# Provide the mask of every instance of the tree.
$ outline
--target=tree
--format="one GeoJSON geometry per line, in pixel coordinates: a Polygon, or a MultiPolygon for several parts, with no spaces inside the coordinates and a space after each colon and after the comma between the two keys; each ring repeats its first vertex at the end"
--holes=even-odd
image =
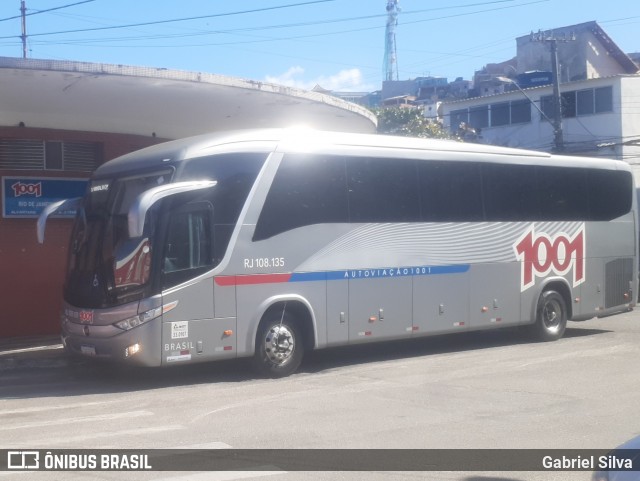
{"type": "Polygon", "coordinates": [[[459,137],[447,131],[438,121],[428,119],[424,117],[421,109],[413,107],[409,108],[405,107],[391,107],[387,108],[379,108],[374,110],[378,120],[378,125],[377,129],[378,133],[393,135],[426,138],[453,139],[459,140],[459,137]]]}

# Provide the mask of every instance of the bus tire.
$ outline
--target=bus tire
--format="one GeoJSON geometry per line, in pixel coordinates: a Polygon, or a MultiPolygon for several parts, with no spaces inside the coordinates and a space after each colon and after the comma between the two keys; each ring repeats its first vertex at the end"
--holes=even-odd
{"type": "Polygon", "coordinates": [[[292,317],[286,313],[282,315],[274,313],[262,320],[257,331],[255,352],[253,359],[253,367],[260,375],[272,378],[278,378],[285,377],[295,372],[300,365],[304,354],[304,342],[302,333],[292,317]]]}
{"type": "Polygon", "coordinates": [[[553,290],[543,291],[539,299],[536,310],[536,322],[531,326],[534,337],[540,341],[553,341],[562,338],[566,328],[568,317],[568,312],[565,299],[561,294],[553,290]]]}

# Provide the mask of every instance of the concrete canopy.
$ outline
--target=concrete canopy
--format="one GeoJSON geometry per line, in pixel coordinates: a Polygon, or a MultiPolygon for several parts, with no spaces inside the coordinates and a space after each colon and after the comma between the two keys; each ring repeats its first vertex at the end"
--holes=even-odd
{"type": "Polygon", "coordinates": [[[374,114],[362,107],[325,94],[213,74],[152,68],[64,61],[21,59],[0,57],[0,125],[130,134],[175,139],[214,131],[249,128],[288,127],[300,125],[326,130],[367,133],[376,132],[376,119],[374,114]]]}

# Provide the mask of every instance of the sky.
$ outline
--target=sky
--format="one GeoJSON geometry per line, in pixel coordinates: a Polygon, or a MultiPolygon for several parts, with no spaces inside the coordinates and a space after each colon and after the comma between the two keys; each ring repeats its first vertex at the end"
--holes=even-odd
{"type": "MultiPolygon", "coordinates": [[[[66,60],[153,67],[211,73],[308,89],[317,85],[333,91],[371,91],[380,89],[382,84],[387,0],[26,0],[27,58],[66,60]]],[[[489,1],[469,0],[400,0],[396,39],[398,78],[402,80],[423,76],[471,79],[475,71],[487,64],[505,61],[516,55],[516,38],[540,30],[548,30],[595,20],[624,52],[640,52],[640,2],[633,0],[506,0],[489,1]]],[[[0,0],[0,57],[22,57],[20,0],[0,0]]]]}

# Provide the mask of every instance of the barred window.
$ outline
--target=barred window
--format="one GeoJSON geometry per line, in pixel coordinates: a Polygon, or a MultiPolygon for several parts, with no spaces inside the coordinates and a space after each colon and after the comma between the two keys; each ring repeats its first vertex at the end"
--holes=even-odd
{"type": "Polygon", "coordinates": [[[103,144],[98,142],[47,141],[31,139],[0,139],[0,169],[25,170],[49,170],[87,172],[93,172],[103,161],[103,144]]]}

